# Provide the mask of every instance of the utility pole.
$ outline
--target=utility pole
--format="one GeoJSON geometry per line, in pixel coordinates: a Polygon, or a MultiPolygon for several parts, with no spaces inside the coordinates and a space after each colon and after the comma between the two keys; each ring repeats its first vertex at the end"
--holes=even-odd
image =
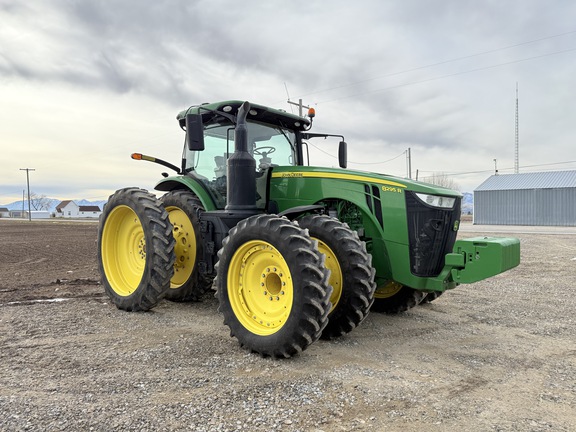
{"type": "Polygon", "coordinates": [[[28,200],[28,212],[29,210],[28,217],[29,221],[31,221],[31,212],[30,193],[30,188],[29,175],[29,171],[35,171],[35,169],[26,168],[22,169],[19,170],[26,171],[27,179],[28,200]]]}
{"type": "Polygon", "coordinates": [[[407,177],[410,179],[412,179],[411,172],[411,148],[408,148],[406,152],[407,162],[407,177]]]}
{"type": "Polygon", "coordinates": [[[289,100],[286,102],[289,104],[294,105],[299,107],[299,116],[302,117],[303,117],[303,108],[305,108],[308,110],[311,108],[303,105],[302,98],[301,100],[300,98],[298,103],[293,102],[289,100]]]}
{"type": "Polygon", "coordinates": [[[497,159],[493,159],[494,163],[495,175],[498,175],[497,163],[497,159]]]}
{"type": "Polygon", "coordinates": [[[517,174],[519,173],[519,113],[518,90],[518,83],[516,83],[516,99],[515,122],[515,148],[514,169],[514,173],[517,174]]]}

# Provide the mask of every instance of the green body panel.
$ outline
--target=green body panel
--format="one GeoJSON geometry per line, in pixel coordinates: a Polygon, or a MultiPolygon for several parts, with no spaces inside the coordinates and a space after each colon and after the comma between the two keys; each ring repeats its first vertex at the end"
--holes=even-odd
{"type": "Polygon", "coordinates": [[[171,176],[173,177],[168,177],[158,182],[155,187],[155,190],[164,191],[168,191],[180,189],[187,189],[193,192],[199,199],[202,203],[203,207],[207,212],[216,209],[213,199],[199,181],[193,178],[186,176],[171,176]]]}
{"type": "Polygon", "coordinates": [[[372,255],[378,285],[383,285],[391,280],[422,291],[443,291],[454,288],[461,283],[471,283],[502,272],[517,265],[520,257],[518,239],[506,239],[484,240],[474,242],[459,240],[454,250],[462,254],[470,252],[476,257],[482,256],[482,260],[466,261],[465,266],[458,267],[447,263],[437,277],[418,277],[411,273],[406,212],[405,190],[423,193],[457,197],[461,196],[458,192],[435,186],[395,177],[340,169],[297,166],[299,167],[275,167],[271,177],[269,199],[277,203],[280,212],[293,207],[314,204],[331,200],[341,200],[352,203],[360,210],[364,237],[371,240],[369,251],[372,255]],[[372,194],[373,187],[379,189],[382,212],[382,224],[378,221],[374,211],[369,208],[368,201],[372,200],[372,209],[376,203],[372,194]]]}

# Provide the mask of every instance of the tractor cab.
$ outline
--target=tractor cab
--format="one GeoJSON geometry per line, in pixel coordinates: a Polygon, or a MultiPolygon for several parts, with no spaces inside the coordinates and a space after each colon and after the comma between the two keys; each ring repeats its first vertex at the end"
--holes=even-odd
{"type": "MultiPolygon", "coordinates": [[[[222,209],[226,206],[227,186],[227,161],[234,152],[234,146],[235,124],[228,118],[215,118],[203,123],[203,130],[204,150],[195,150],[186,145],[184,151],[183,166],[186,173],[202,183],[209,192],[216,203],[216,207],[222,209]]],[[[274,166],[289,166],[298,165],[300,161],[297,144],[296,131],[280,126],[272,125],[252,120],[247,122],[248,152],[256,161],[257,205],[260,209],[265,207],[265,186],[270,168],[274,166]]]]}
{"type": "MultiPolygon", "coordinates": [[[[238,111],[242,103],[238,100],[197,106],[180,113],[177,117],[182,128],[187,131],[187,137],[183,152],[182,171],[204,185],[214,201],[216,208],[221,209],[226,207],[228,186],[227,181],[227,161],[234,152],[235,132],[238,111]]],[[[340,135],[313,134],[307,132],[310,128],[315,114],[311,113],[308,118],[299,117],[283,111],[252,104],[246,118],[247,142],[246,152],[256,161],[256,205],[260,210],[266,207],[266,190],[272,168],[280,166],[285,167],[304,165],[310,163],[307,141],[313,138],[341,137],[339,152],[340,167],[346,168],[346,143],[340,135]]]]}

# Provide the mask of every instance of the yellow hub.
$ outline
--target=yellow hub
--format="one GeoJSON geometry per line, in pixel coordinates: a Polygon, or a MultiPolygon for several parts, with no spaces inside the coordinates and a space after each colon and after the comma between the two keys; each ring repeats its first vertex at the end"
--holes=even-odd
{"type": "Polygon", "coordinates": [[[318,245],[319,252],[325,255],[325,267],[331,271],[329,282],[333,289],[330,299],[332,306],[330,313],[335,309],[341,297],[343,290],[343,274],[339,263],[333,251],[323,242],[316,238],[318,245]]]}
{"type": "Polygon", "coordinates": [[[121,205],[111,211],[104,226],[101,243],[102,262],[105,275],[113,290],[120,296],[128,296],[136,290],[144,273],[146,258],[146,246],[143,226],[135,212],[129,206],[121,205]]]}
{"type": "Polygon", "coordinates": [[[391,297],[399,292],[403,287],[403,285],[394,281],[390,281],[385,284],[377,288],[374,295],[374,298],[381,299],[387,298],[391,297]]]}
{"type": "Polygon", "coordinates": [[[196,258],[196,239],[192,223],[186,213],[177,207],[170,206],[165,208],[169,214],[169,219],[173,226],[173,235],[176,241],[175,248],[175,253],[176,259],[174,265],[174,275],[171,279],[170,288],[178,288],[188,281],[194,269],[196,258]]]}
{"type": "Polygon", "coordinates": [[[243,326],[252,333],[263,336],[274,334],[285,324],[290,314],[293,302],[293,283],[287,262],[279,252],[269,243],[258,240],[253,240],[245,243],[235,252],[230,262],[227,280],[227,288],[231,306],[236,317],[243,326]]]}

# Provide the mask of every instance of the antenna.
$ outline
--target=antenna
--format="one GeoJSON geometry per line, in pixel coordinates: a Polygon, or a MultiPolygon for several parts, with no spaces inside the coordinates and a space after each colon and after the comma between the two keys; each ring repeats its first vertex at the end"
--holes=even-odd
{"type": "MultiPolygon", "coordinates": [[[[284,82],[284,84],[285,88],[288,101],[289,104],[290,102],[290,98],[291,100],[290,96],[286,82],[284,82]]],[[[291,109],[292,114],[293,112],[292,107],[290,107],[291,109]]]]}
{"type": "Polygon", "coordinates": [[[516,82],[516,99],[515,122],[515,148],[514,169],[514,173],[517,174],[519,173],[519,114],[518,91],[518,82],[516,82]]]}

